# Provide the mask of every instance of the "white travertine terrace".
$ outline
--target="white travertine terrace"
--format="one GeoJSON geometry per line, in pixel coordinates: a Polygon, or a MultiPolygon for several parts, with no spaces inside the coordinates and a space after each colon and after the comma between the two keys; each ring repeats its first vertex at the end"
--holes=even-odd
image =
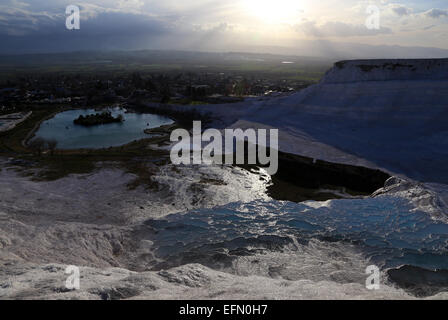
{"type": "Polygon", "coordinates": [[[27,119],[32,113],[33,112],[29,112],[27,113],[17,113],[5,115],[1,115],[0,118],[0,132],[5,132],[11,130],[17,126],[19,124],[27,119]]]}

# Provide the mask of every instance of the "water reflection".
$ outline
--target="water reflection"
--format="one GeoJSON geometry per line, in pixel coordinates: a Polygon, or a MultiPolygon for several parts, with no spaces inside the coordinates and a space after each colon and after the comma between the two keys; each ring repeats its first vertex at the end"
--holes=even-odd
{"type": "Polygon", "coordinates": [[[108,109],[114,117],[119,115],[123,115],[125,121],[122,123],[114,123],[90,127],[86,127],[74,124],[73,120],[77,119],[80,115],[85,115],[94,114],[100,112],[93,109],[77,110],[72,110],[60,113],[48,120],[42,123],[39,129],[36,133],[36,137],[47,139],[53,139],[58,140],[58,149],[74,149],[83,148],[94,149],[105,148],[123,145],[133,141],[151,137],[143,132],[147,129],[155,128],[174,123],[171,119],[158,115],[148,114],[126,113],[126,110],[121,108],[108,109]]]}

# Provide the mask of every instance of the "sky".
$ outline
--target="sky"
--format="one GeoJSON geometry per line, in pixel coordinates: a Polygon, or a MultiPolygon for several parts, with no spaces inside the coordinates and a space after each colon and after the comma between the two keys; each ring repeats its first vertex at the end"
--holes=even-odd
{"type": "Polygon", "coordinates": [[[226,0],[95,0],[87,2],[71,0],[0,0],[0,53],[55,52],[89,50],[171,49],[213,51],[236,51],[251,47],[281,47],[299,49],[313,42],[326,43],[336,47],[341,44],[425,47],[448,49],[448,0],[399,0],[395,1],[381,0],[226,0]],[[66,28],[66,8],[69,4],[80,7],[80,30],[70,30],[66,28]],[[366,20],[372,15],[366,9],[372,5],[379,10],[379,24],[377,29],[366,28],[366,20]]]}

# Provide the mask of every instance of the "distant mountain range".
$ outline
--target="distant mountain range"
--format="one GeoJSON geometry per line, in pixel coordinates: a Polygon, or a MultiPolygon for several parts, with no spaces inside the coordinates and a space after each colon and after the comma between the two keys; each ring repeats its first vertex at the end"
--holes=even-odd
{"type": "Polygon", "coordinates": [[[412,47],[385,45],[373,45],[354,43],[342,43],[323,40],[306,40],[298,42],[294,47],[264,46],[255,46],[239,47],[238,51],[248,52],[280,54],[285,55],[312,56],[337,60],[360,59],[406,59],[429,58],[448,58],[448,50],[444,49],[427,47],[412,47]]]}
{"type": "MultiPolygon", "coordinates": [[[[354,43],[344,43],[325,40],[299,40],[295,45],[290,47],[282,46],[263,46],[243,45],[223,46],[221,47],[214,45],[191,48],[180,48],[176,50],[167,50],[159,48],[150,48],[139,50],[122,50],[115,48],[111,51],[104,47],[99,50],[82,50],[78,52],[93,54],[92,53],[98,54],[123,52],[134,53],[138,56],[142,52],[165,52],[181,53],[183,58],[194,53],[200,52],[204,53],[217,53],[240,52],[258,54],[268,54],[288,56],[309,57],[314,57],[320,59],[338,60],[359,59],[405,59],[428,58],[448,58],[448,49],[425,47],[411,47],[387,45],[373,45],[354,43]]],[[[49,54],[73,52],[73,48],[52,48],[49,54]]],[[[46,54],[46,52],[38,52],[31,48],[23,48],[20,54],[46,54]]],[[[0,49],[0,55],[18,55],[9,50],[7,45],[0,49]]]]}

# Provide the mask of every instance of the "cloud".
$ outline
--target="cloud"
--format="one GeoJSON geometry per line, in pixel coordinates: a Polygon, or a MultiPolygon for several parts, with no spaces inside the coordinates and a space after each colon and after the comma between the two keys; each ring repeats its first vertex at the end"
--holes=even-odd
{"type": "Polygon", "coordinates": [[[429,25],[431,26],[427,26],[421,29],[425,31],[428,30],[429,30],[437,26],[435,25],[429,25]]]}
{"type": "Polygon", "coordinates": [[[167,48],[171,49],[186,48],[198,49],[203,46],[219,45],[225,43],[230,45],[235,41],[233,25],[225,22],[217,22],[213,24],[193,24],[194,20],[186,20],[182,15],[164,15],[150,14],[145,12],[125,11],[101,7],[94,4],[80,3],[81,30],[67,30],[65,24],[65,9],[62,13],[52,14],[44,12],[37,13],[17,8],[0,8],[0,41],[2,45],[0,53],[25,52],[60,52],[84,50],[109,50],[160,49],[167,48]]]}
{"type": "Polygon", "coordinates": [[[403,16],[407,16],[411,14],[412,13],[412,9],[400,4],[393,4],[389,5],[389,7],[396,15],[403,16]]]}
{"type": "Polygon", "coordinates": [[[0,6],[0,34],[4,34],[14,36],[21,36],[28,34],[42,31],[44,34],[46,29],[53,27],[57,24],[57,21],[63,19],[63,14],[50,14],[46,12],[40,12],[36,13],[24,9],[0,6]]]}
{"type": "Polygon", "coordinates": [[[448,17],[448,9],[437,9],[433,8],[425,12],[424,15],[426,15],[428,17],[438,19],[436,18],[444,17],[448,17]]]}
{"type": "MultiPolygon", "coordinates": [[[[81,29],[77,32],[83,36],[102,35],[127,35],[132,36],[142,34],[163,34],[170,33],[176,26],[176,17],[171,16],[165,18],[144,13],[105,8],[94,4],[80,3],[81,29]]],[[[0,6],[0,34],[4,34],[14,36],[34,35],[38,37],[50,34],[67,34],[67,30],[65,25],[66,15],[65,10],[59,13],[37,12],[25,9],[0,6]]],[[[140,2],[128,0],[128,4],[140,2]]]]}
{"type": "Polygon", "coordinates": [[[342,22],[328,22],[322,25],[318,25],[315,21],[306,21],[302,23],[295,26],[295,29],[302,32],[306,35],[318,38],[333,37],[349,37],[368,36],[372,36],[382,34],[392,34],[392,30],[386,27],[382,27],[378,30],[374,29],[369,29],[364,25],[358,25],[350,24],[342,22]]]}
{"type": "Polygon", "coordinates": [[[144,6],[144,2],[141,0],[119,0],[118,3],[118,7],[121,8],[129,8],[138,9],[144,6]]]}
{"type": "Polygon", "coordinates": [[[99,49],[190,48],[195,49],[207,46],[220,46],[232,51],[238,43],[272,46],[288,46],[299,40],[314,38],[320,40],[358,38],[363,37],[376,44],[437,46],[446,47],[440,36],[448,30],[443,18],[448,16],[448,9],[430,9],[436,5],[427,3],[424,9],[411,8],[410,1],[384,0],[375,1],[381,10],[381,28],[377,30],[370,30],[363,25],[367,17],[366,8],[373,0],[347,0],[339,1],[337,11],[333,0],[324,0],[318,5],[311,4],[303,7],[307,20],[298,20],[295,26],[292,21],[269,23],[254,14],[257,4],[252,7],[245,5],[247,0],[189,0],[185,1],[173,0],[80,0],[73,2],[69,0],[0,0],[0,44],[0,52],[8,50],[13,53],[15,47],[21,50],[57,51],[63,50],[71,44],[78,49],[99,49]],[[65,6],[70,3],[77,4],[81,10],[81,30],[69,31],[65,28],[65,6]]]}

